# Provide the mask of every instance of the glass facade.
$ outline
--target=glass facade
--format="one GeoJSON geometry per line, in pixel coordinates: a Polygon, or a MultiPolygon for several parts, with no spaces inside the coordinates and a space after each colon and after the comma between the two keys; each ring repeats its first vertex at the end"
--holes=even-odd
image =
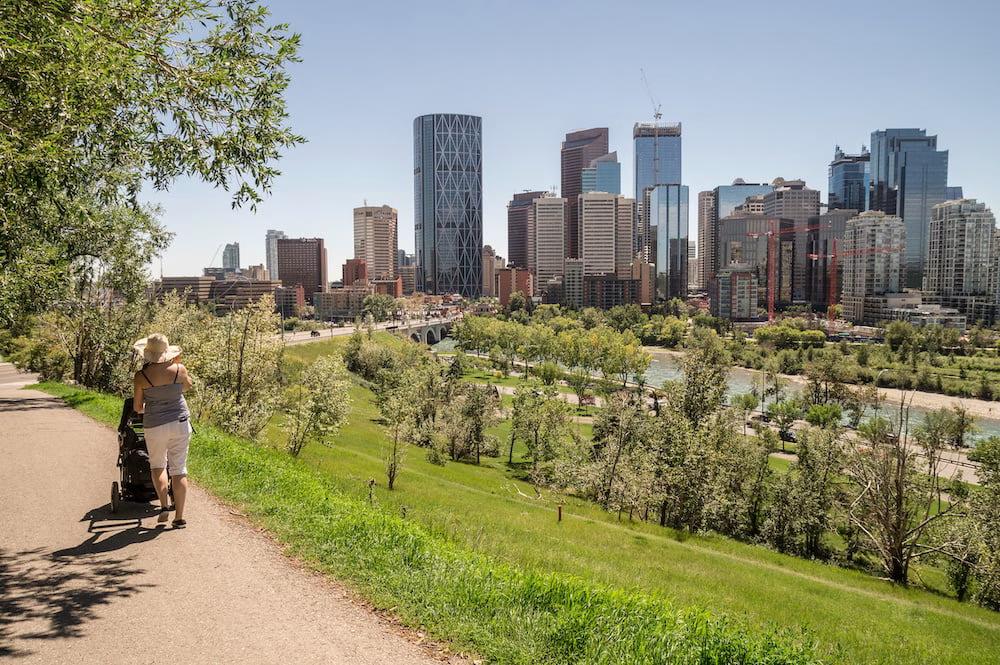
{"type": "Polygon", "coordinates": [[[748,197],[767,194],[775,189],[772,185],[736,182],[727,186],[720,186],[715,189],[715,219],[719,220],[732,214],[738,206],[743,204],[748,197]]]}
{"type": "Polygon", "coordinates": [[[649,189],[649,214],[651,235],[654,239],[654,248],[653,252],[655,269],[656,301],[664,301],[676,297],[684,299],[687,295],[689,248],[688,250],[689,215],[688,187],[675,184],[660,185],[649,189]]]}
{"type": "Polygon", "coordinates": [[[835,152],[834,159],[829,166],[828,190],[829,194],[828,209],[851,209],[861,212],[869,210],[869,190],[871,175],[870,153],[863,149],[859,155],[851,155],[843,153],[838,146],[835,152]]]}
{"type": "Polygon", "coordinates": [[[581,171],[581,193],[598,192],[604,192],[621,195],[621,166],[617,159],[616,152],[592,161],[590,165],[581,171]]]}
{"type": "Polygon", "coordinates": [[[681,172],[682,141],[680,124],[656,125],[645,123],[637,123],[634,128],[634,160],[635,196],[637,201],[641,201],[646,188],[661,184],[678,184],[682,183],[681,172]]]}
{"type": "Polygon", "coordinates": [[[905,278],[904,287],[921,289],[932,208],[947,199],[948,193],[947,179],[948,152],[937,150],[937,136],[926,136],[926,129],[881,129],[871,134],[871,181],[869,189],[869,203],[871,209],[902,217],[905,227],[906,250],[904,257],[905,278]]]}
{"type": "Polygon", "coordinates": [[[468,298],[480,298],[482,285],[482,122],[481,117],[455,114],[432,114],[418,117],[414,121],[414,211],[417,276],[417,288],[429,294],[459,294],[468,298]]]}

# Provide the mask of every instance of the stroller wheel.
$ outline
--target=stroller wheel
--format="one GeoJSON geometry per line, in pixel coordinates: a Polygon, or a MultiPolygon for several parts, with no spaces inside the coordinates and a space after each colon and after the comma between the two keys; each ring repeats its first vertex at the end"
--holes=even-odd
{"type": "Polygon", "coordinates": [[[119,489],[119,485],[117,481],[112,483],[111,490],[111,513],[117,513],[119,509],[121,502],[121,495],[119,489]]]}

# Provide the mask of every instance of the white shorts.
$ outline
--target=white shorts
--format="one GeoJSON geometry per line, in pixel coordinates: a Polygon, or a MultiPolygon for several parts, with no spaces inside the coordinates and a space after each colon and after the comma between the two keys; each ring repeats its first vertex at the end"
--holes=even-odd
{"type": "Polygon", "coordinates": [[[189,420],[171,422],[158,426],[145,429],[145,440],[149,456],[150,468],[155,469],[167,468],[170,476],[182,476],[187,475],[186,463],[192,429],[189,420]]]}

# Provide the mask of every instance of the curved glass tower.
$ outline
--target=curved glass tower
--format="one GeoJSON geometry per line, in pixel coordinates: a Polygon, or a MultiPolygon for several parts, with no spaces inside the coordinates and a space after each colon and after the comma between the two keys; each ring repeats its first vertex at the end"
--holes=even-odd
{"type": "Polygon", "coordinates": [[[417,288],[429,294],[459,294],[468,298],[480,298],[482,286],[482,119],[477,116],[454,114],[430,114],[414,118],[414,170],[416,273],[417,288]]]}

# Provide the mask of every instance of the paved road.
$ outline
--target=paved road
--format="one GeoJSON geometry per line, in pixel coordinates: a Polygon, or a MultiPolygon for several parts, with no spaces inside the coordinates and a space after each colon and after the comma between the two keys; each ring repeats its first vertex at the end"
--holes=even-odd
{"type": "Polygon", "coordinates": [[[410,664],[440,662],[440,655],[405,638],[400,631],[359,604],[336,584],[302,569],[281,554],[278,547],[196,486],[191,489],[188,529],[152,528],[156,516],[136,505],[126,515],[111,515],[108,505],[110,483],[116,476],[117,443],[113,432],[40,392],[19,390],[32,378],[17,374],[8,364],[0,364],[0,658],[23,663],[264,663],[410,664]]]}

